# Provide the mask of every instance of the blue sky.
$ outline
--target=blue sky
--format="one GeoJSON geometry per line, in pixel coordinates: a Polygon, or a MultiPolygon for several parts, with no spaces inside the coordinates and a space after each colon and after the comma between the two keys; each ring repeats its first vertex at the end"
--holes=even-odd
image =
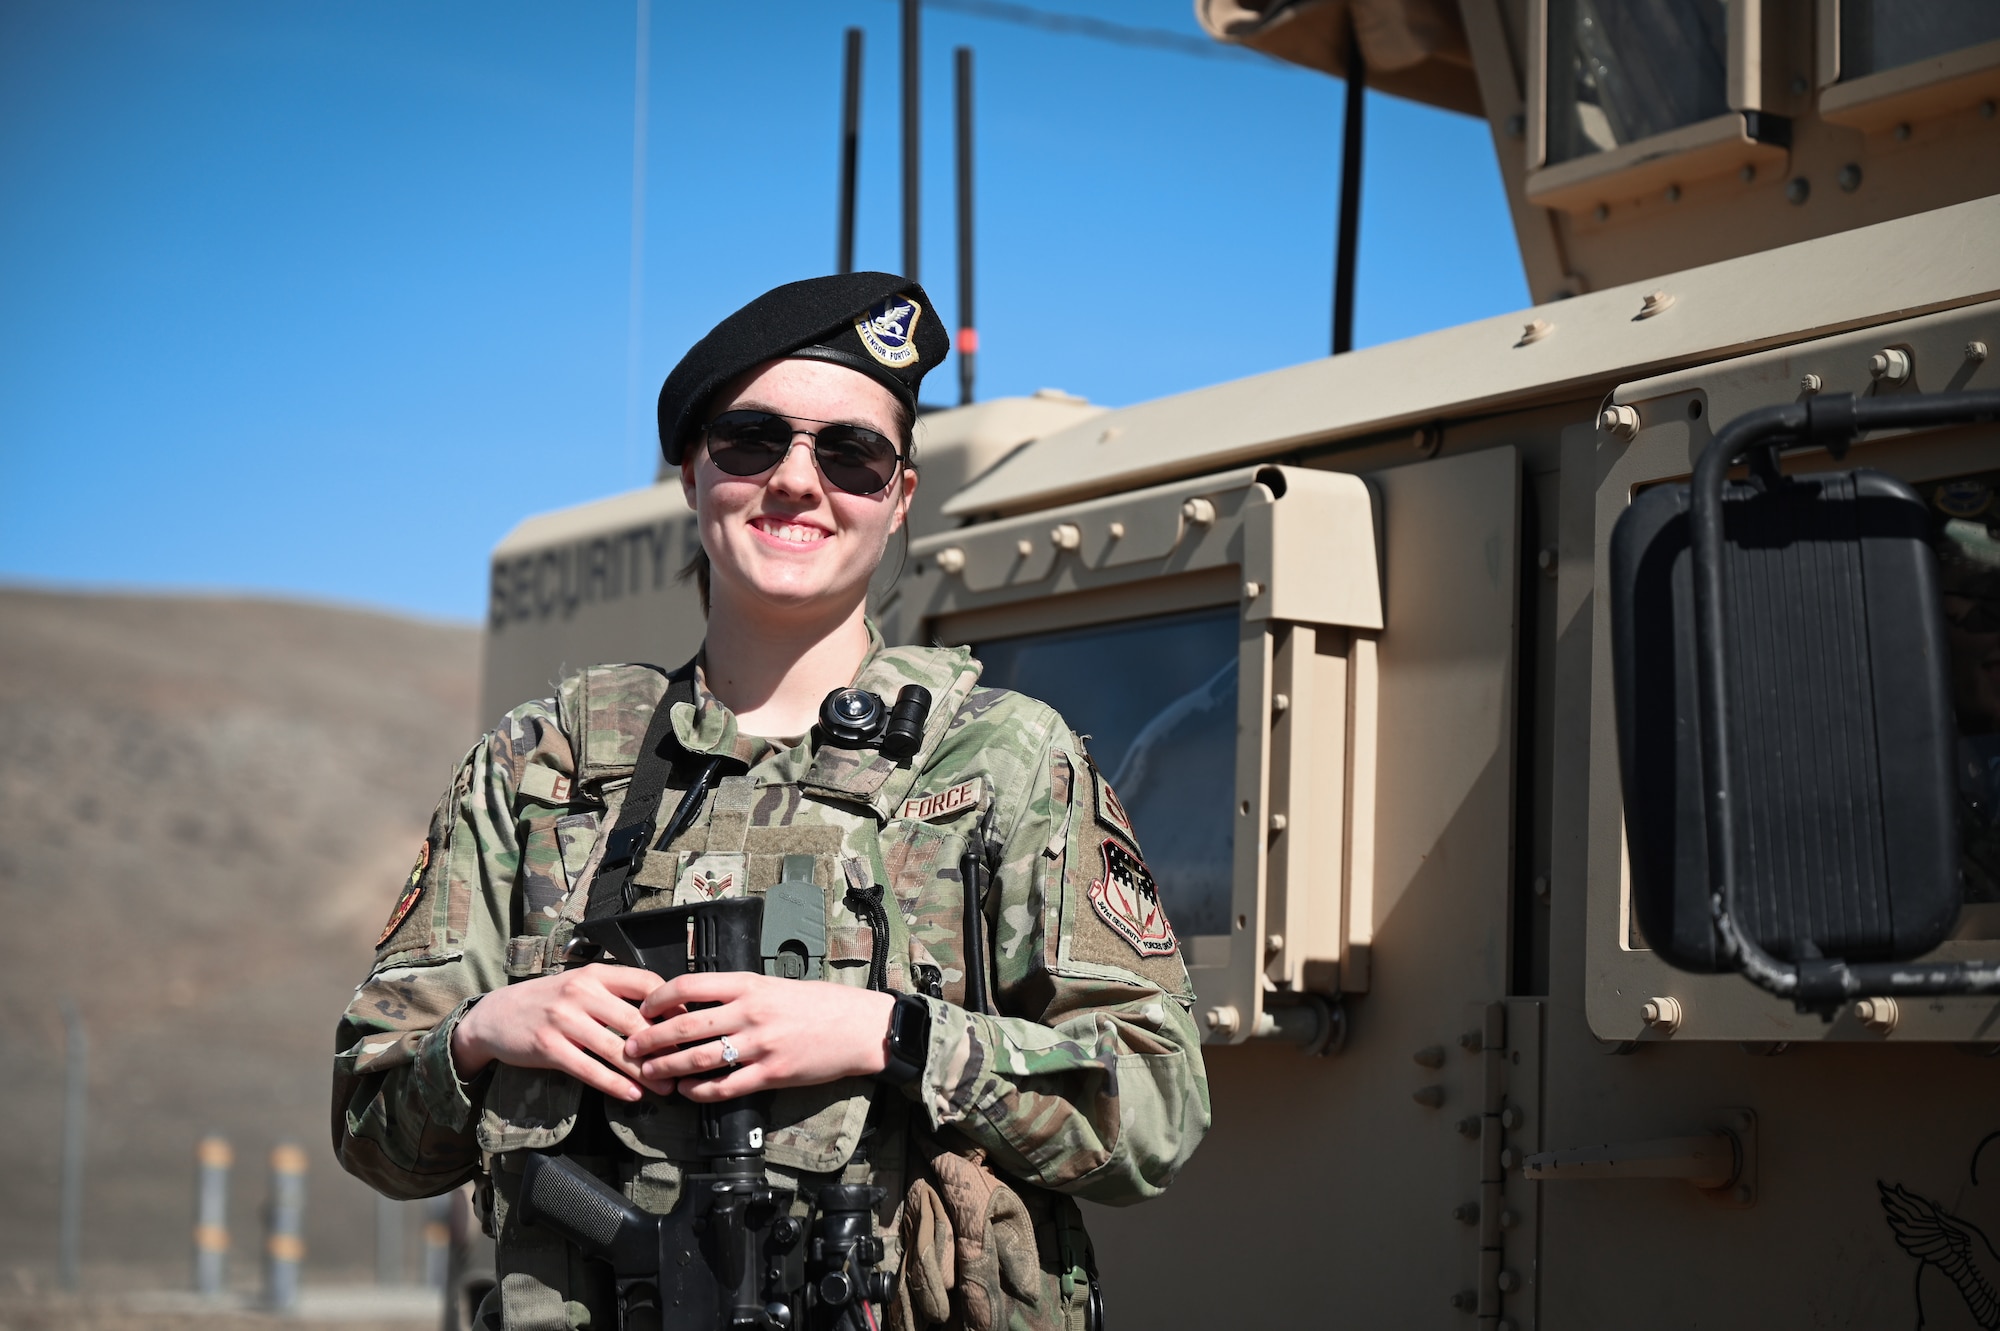
{"type": "MultiPolygon", "coordinates": [[[[523,515],[626,489],[651,477],[650,441],[627,438],[627,345],[635,24],[633,5],[266,0],[11,0],[0,8],[0,580],[41,584],[250,591],[333,599],[469,621],[483,614],[485,551],[523,515]]],[[[1275,64],[1133,48],[926,10],[923,279],[947,321],[954,317],[950,51],[975,49],[981,396],[1059,387],[1115,406],[1325,354],[1342,103],[1337,80],[1275,64]]],[[[893,270],[900,263],[896,6],[888,0],[744,0],[701,7],[654,0],[641,350],[642,422],[661,377],[691,340],[763,288],[833,267],[841,30],[867,32],[858,263],[893,270]]],[[[1356,342],[1382,342],[1524,306],[1528,299],[1485,124],[1391,99],[1370,97],[1356,342]]],[[[1039,7],[1196,34],[1187,0],[1036,0],[1039,7]]],[[[955,401],[956,371],[947,364],[929,396],[955,401]]]]}

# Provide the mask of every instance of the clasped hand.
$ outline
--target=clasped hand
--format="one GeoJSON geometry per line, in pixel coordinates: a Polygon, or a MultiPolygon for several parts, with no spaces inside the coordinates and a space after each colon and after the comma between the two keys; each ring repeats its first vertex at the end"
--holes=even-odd
{"type": "Polygon", "coordinates": [[[647,1091],[666,1096],[677,1088],[690,1100],[712,1103],[759,1091],[880,1073],[886,1063],[886,1032],[894,998],[889,994],[827,982],[778,979],[749,972],[692,973],[667,982],[637,967],[595,964],[516,983],[487,994],[463,1015],[452,1037],[452,1057],[459,1076],[470,1079],[491,1062],[560,1071],[619,1100],[636,1101],[647,1091]],[[724,1077],[697,1076],[726,1066],[719,1036],[726,1036],[737,1055],[736,1069],[724,1077]]]}

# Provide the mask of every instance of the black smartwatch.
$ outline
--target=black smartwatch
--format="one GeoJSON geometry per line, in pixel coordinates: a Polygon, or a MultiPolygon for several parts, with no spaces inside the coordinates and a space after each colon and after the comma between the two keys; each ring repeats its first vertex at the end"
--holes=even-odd
{"type": "Polygon", "coordinates": [[[891,1012],[887,1033],[887,1060],[879,1079],[891,1085],[906,1086],[915,1082],[922,1076],[927,1062],[930,1037],[930,1012],[927,1003],[919,996],[899,993],[891,1012]]]}

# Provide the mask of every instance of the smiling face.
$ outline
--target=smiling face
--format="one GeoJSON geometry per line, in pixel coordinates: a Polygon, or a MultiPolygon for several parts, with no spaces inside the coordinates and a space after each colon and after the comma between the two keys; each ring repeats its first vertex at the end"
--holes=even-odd
{"type": "MultiPolygon", "coordinates": [[[[856,611],[893,532],[903,521],[918,478],[905,466],[881,493],[853,496],[828,483],[813,459],[811,441],[801,433],[776,468],[753,477],[733,477],[714,467],[703,441],[689,448],[681,468],[684,490],[699,519],[702,543],[710,559],[711,616],[734,615],[769,623],[842,618],[856,611]]],[[[818,431],[825,422],[860,425],[903,443],[902,413],[890,393],[865,375],[824,361],[790,359],[766,362],[718,392],[705,409],[705,420],[730,410],[764,410],[790,419],[803,430],[818,431]]]]}

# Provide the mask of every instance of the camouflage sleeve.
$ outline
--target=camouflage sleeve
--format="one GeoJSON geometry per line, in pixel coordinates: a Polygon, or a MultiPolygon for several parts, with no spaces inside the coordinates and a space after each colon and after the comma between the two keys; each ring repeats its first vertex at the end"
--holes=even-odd
{"type": "Polygon", "coordinates": [[[1208,1086],[1191,1009],[1193,993],[1179,949],[1123,813],[1074,734],[1056,720],[1011,812],[1003,792],[994,824],[1004,847],[988,901],[999,1016],[982,1015],[934,998],[927,1070],[913,1089],[933,1128],[951,1125],[1017,1178],[1109,1205],[1128,1204],[1157,1195],[1170,1183],[1201,1140],[1209,1123],[1208,1086]]]}
{"type": "Polygon", "coordinates": [[[456,1022],[482,995],[505,984],[508,941],[520,914],[519,894],[534,895],[533,864],[525,875],[515,799],[530,766],[560,768],[538,784],[568,774],[568,752],[551,702],[517,708],[468,752],[436,810],[416,861],[382,932],[371,974],[357,989],[337,1028],[331,1125],[335,1150],[344,1168],[387,1195],[406,1198],[440,1194],[470,1178],[479,1164],[474,1132],[479,1086],[460,1078],[449,1053],[456,1022]]]}

